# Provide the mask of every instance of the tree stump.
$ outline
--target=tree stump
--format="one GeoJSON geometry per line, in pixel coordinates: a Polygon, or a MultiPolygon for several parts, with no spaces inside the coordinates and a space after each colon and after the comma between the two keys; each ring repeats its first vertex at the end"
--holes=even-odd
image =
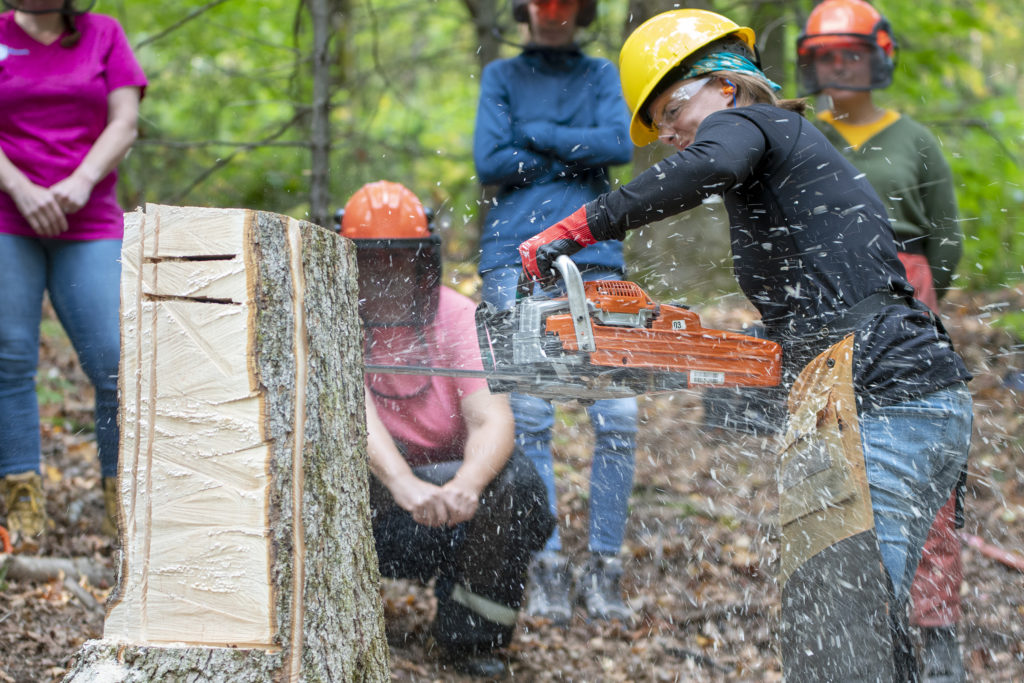
{"type": "Polygon", "coordinates": [[[103,639],[84,643],[64,681],[334,681],[389,680],[376,555],[369,523],[360,325],[357,312],[354,252],[349,242],[318,226],[266,212],[150,205],[127,216],[122,258],[120,503],[121,553],[118,583],[109,601],[103,639]]]}

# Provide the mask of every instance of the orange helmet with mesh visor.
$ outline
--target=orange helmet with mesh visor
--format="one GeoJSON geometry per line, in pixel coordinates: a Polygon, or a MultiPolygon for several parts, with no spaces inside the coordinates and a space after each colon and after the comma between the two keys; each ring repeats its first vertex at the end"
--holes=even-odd
{"type": "Polygon", "coordinates": [[[869,90],[887,88],[892,82],[897,46],[890,24],[878,10],[863,0],[825,0],[812,9],[803,32],[797,40],[797,54],[798,84],[801,95],[816,94],[827,88],[850,90],[869,90]],[[818,67],[818,61],[833,55],[849,47],[850,57],[859,59],[856,55],[863,54],[868,61],[869,78],[856,81],[852,70],[824,75],[818,67]]]}
{"type": "Polygon", "coordinates": [[[423,206],[415,194],[400,184],[386,181],[377,181],[363,186],[350,198],[341,214],[341,235],[354,241],[357,251],[360,296],[359,301],[360,314],[366,326],[422,326],[430,323],[436,313],[441,279],[441,262],[440,239],[434,232],[423,206]]]}

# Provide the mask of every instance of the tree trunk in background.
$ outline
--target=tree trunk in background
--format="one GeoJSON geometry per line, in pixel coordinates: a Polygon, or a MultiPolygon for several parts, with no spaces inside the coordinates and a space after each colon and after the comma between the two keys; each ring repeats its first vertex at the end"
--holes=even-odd
{"type": "Polygon", "coordinates": [[[748,25],[755,30],[762,68],[768,77],[780,85],[785,86],[794,76],[791,69],[787,71],[787,57],[795,53],[795,43],[787,42],[786,24],[797,20],[804,21],[807,15],[801,11],[799,0],[782,0],[774,2],[762,2],[757,4],[748,25]]]}
{"type": "MultiPolygon", "coordinates": [[[[498,33],[498,12],[496,0],[464,0],[467,8],[475,26],[478,42],[477,58],[481,69],[489,63],[498,58],[501,44],[498,33]]],[[[511,2],[503,2],[501,6],[507,10],[511,2]]]]}
{"type": "MultiPolygon", "coordinates": [[[[481,74],[485,66],[499,57],[501,45],[498,33],[498,12],[496,0],[464,0],[468,11],[474,22],[479,46],[477,56],[481,74]]],[[[482,232],[485,225],[491,201],[496,195],[499,189],[495,186],[479,185],[480,192],[478,197],[477,224],[482,232]]],[[[480,235],[466,236],[465,241],[473,246],[470,250],[475,257],[478,253],[480,235]]],[[[503,8],[509,11],[509,19],[511,20],[510,1],[502,4],[503,8]]],[[[479,76],[474,80],[479,84],[479,76]]]]}
{"type": "Polygon", "coordinates": [[[310,218],[314,224],[325,226],[333,225],[330,213],[330,157],[331,135],[330,121],[331,101],[330,43],[332,28],[332,0],[309,0],[308,6],[312,23],[313,45],[311,64],[313,95],[311,110],[311,140],[310,218]]]}
{"type": "Polygon", "coordinates": [[[376,555],[369,523],[360,329],[351,244],[323,228],[275,214],[242,210],[180,208],[151,205],[127,216],[123,253],[120,482],[121,567],[101,640],[87,642],[78,653],[65,681],[336,681],[389,680],[376,555]]]}

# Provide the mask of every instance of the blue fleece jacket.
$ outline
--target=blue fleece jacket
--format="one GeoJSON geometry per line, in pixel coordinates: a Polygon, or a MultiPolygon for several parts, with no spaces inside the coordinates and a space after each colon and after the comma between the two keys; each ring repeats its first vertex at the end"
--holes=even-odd
{"type": "MultiPolygon", "coordinates": [[[[492,62],[483,69],[474,138],[474,159],[480,183],[499,187],[482,227],[480,272],[520,264],[517,245],[609,190],[608,165],[629,163],[634,149],[628,134],[630,115],[621,91],[617,70],[608,60],[586,56],[577,49],[545,49],[529,46],[517,57],[492,62]]],[[[605,241],[592,246],[573,256],[577,264],[623,269],[622,242],[605,241]]]]}

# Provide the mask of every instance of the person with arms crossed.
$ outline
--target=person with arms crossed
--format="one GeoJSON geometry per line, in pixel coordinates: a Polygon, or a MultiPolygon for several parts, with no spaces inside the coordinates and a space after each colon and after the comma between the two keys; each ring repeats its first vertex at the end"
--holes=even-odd
{"type": "MultiPolygon", "coordinates": [[[[519,56],[489,63],[482,73],[474,139],[474,159],[480,182],[497,188],[481,230],[479,269],[483,279],[483,299],[502,310],[513,307],[520,268],[516,246],[533,232],[609,189],[609,165],[628,163],[633,153],[628,134],[629,117],[614,67],[609,61],[584,55],[574,40],[577,27],[590,25],[596,14],[596,0],[513,0],[513,18],[529,27],[530,41],[519,56]]],[[[557,527],[532,567],[527,612],[564,626],[571,619],[573,579],[589,618],[630,620],[633,614],[622,598],[620,584],[623,568],[619,555],[623,542],[633,479],[637,415],[635,398],[596,401],[587,409],[595,436],[590,482],[588,556],[575,573],[563,551],[557,527]]],[[[552,513],[558,518],[551,440],[555,411],[549,400],[513,393],[511,400],[515,417],[517,446],[536,466],[547,487],[552,513]]],[[[625,269],[621,244],[610,242],[594,246],[576,257],[585,280],[623,279],[625,269]]]]}

